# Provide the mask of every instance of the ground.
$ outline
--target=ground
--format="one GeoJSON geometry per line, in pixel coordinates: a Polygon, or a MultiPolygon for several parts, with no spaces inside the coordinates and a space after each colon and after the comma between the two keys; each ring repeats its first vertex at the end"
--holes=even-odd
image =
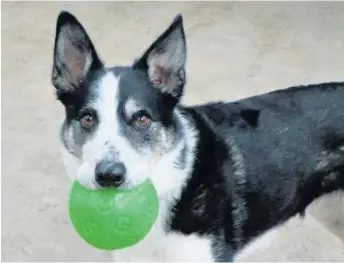
{"type": "MultiPolygon", "coordinates": [[[[344,59],[344,2],[267,2],[263,3],[235,2],[139,2],[135,3],[113,2],[2,2],[2,192],[2,261],[108,261],[106,253],[98,251],[84,243],[72,228],[67,214],[67,204],[70,182],[64,172],[59,154],[58,130],[64,109],[55,99],[50,80],[54,31],[58,12],[62,9],[72,11],[83,23],[93,39],[100,54],[108,64],[130,64],[170,22],[178,12],[184,15],[188,47],[188,82],[184,103],[191,104],[218,99],[233,100],[293,85],[331,81],[343,81],[344,59]]],[[[344,261],[344,195],[336,199],[330,198],[310,208],[304,221],[295,218],[282,228],[272,244],[260,252],[248,256],[243,260],[298,261],[344,261]]]]}

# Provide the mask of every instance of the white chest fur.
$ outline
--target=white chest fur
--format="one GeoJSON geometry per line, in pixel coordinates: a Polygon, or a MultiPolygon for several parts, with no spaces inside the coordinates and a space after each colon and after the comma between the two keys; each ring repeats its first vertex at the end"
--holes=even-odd
{"type": "Polygon", "coordinates": [[[213,260],[211,249],[211,239],[206,237],[201,237],[195,234],[187,236],[179,233],[166,233],[164,226],[165,220],[167,219],[166,206],[162,203],[160,203],[159,215],[157,220],[148,235],[139,243],[131,247],[113,252],[113,258],[115,262],[158,262],[156,261],[163,262],[212,262],[213,260]]]}
{"type": "Polygon", "coordinates": [[[164,234],[158,230],[154,229],[145,239],[138,244],[132,247],[114,252],[113,253],[113,260],[116,262],[158,262],[209,262],[213,262],[211,251],[211,244],[210,239],[205,238],[194,235],[185,236],[180,234],[173,233],[169,234],[164,234]]]}

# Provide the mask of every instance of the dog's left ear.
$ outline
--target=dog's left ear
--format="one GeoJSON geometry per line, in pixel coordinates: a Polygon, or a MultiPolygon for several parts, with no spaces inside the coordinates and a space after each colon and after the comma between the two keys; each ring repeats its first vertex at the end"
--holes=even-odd
{"type": "Polygon", "coordinates": [[[183,89],[186,79],[185,71],[186,55],[186,43],[182,17],[179,13],[175,18],[171,24],[148,49],[141,58],[134,63],[134,68],[147,71],[150,81],[154,87],[160,88],[162,92],[170,93],[174,97],[179,100],[183,93],[183,89]]]}

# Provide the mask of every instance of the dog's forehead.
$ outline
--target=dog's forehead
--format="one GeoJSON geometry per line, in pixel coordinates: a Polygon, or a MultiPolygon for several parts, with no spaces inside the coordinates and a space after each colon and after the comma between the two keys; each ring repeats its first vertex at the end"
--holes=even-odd
{"type": "Polygon", "coordinates": [[[160,118],[162,106],[162,95],[159,89],[155,88],[151,85],[147,76],[144,72],[138,71],[130,67],[113,67],[111,68],[105,68],[100,71],[95,72],[86,79],[87,95],[85,92],[85,107],[94,107],[98,110],[109,116],[109,112],[120,112],[129,117],[136,112],[142,110],[146,110],[153,116],[151,117],[160,118]]]}
{"type": "Polygon", "coordinates": [[[117,103],[119,107],[125,107],[125,103],[132,108],[135,106],[139,108],[140,107],[144,107],[155,108],[157,100],[159,94],[158,90],[154,88],[150,85],[148,80],[144,73],[137,71],[130,67],[114,67],[106,70],[106,73],[101,77],[100,84],[99,88],[104,90],[109,88],[109,84],[113,88],[117,103]]]}

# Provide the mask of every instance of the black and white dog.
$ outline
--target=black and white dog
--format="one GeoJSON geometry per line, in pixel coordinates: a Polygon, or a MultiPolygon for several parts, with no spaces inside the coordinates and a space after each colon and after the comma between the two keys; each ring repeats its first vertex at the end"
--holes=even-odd
{"type": "Polygon", "coordinates": [[[154,183],[160,199],[160,210],[158,219],[148,236],[136,246],[114,252],[115,261],[232,261],[257,240],[295,215],[302,214],[310,203],[324,194],[344,189],[344,82],[293,87],[229,103],[217,102],[194,106],[184,106],[179,103],[184,91],[185,82],[186,44],[182,16],[178,15],[171,24],[133,65],[108,68],[104,66],[83,26],[69,12],[61,12],[57,20],[52,79],[59,101],[64,105],[66,115],[61,131],[63,159],[69,175],[92,190],[107,187],[129,188],[150,177],[154,183]]]}

